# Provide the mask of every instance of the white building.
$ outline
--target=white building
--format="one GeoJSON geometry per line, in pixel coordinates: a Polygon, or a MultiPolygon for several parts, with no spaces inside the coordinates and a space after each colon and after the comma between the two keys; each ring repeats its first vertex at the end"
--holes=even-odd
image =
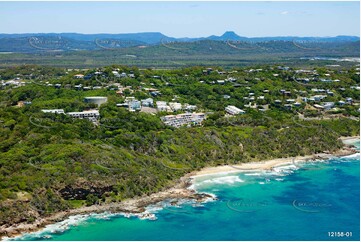
{"type": "Polygon", "coordinates": [[[149,107],[153,107],[154,106],[153,102],[154,102],[152,98],[149,98],[141,100],[142,106],[149,107]]]}
{"type": "Polygon", "coordinates": [[[327,102],[323,103],[323,106],[325,110],[329,110],[335,106],[335,103],[333,102],[327,102]]]}
{"type": "Polygon", "coordinates": [[[87,110],[89,111],[77,112],[71,112],[65,113],[68,115],[72,117],[72,118],[87,119],[91,120],[92,121],[96,121],[100,116],[99,111],[97,110],[87,110]]]}
{"type": "Polygon", "coordinates": [[[171,109],[167,104],[167,102],[163,101],[156,101],[157,109],[159,111],[165,111],[169,112],[167,111],[172,111],[171,109]]]}
{"type": "Polygon", "coordinates": [[[243,114],[245,113],[245,111],[234,106],[227,106],[225,109],[226,112],[232,115],[243,114]]]}
{"type": "Polygon", "coordinates": [[[74,78],[79,79],[83,79],[84,77],[84,75],[82,74],[78,74],[74,75],[74,78]]]}
{"type": "Polygon", "coordinates": [[[168,115],[161,118],[162,121],[167,125],[174,127],[179,127],[187,125],[187,126],[194,125],[200,125],[202,122],[206,117],[207,116],[203,113],[183,113],[185,114],[172,115],[168,115]]]}
{"type": "Polygon", "coordinates": [[[180,110],[182,110],[182,105],[181,103],[173,102],[169,102],[169,107],[175,112],[176,112],[180,110]]]}
{"type": "Polygon", "coordinates": [[[48,113],[63,114],[64,114],[64,110],[62,109],[44,109],[40,111],[43,111],[41,112],[48,113]]]}
{"type": "Polygon", "coordinates": [[[137,100],[133,100],[129,102],[128,103],[129,111],[139,111],[141,108],[141,102],[137,100]]]}
{"type": "Polygon", "coordinates": [[[193,111],[197,109],[197,106],[195,105],[184,104],[183,107],[184,110],[189,111],[193,111]]]}

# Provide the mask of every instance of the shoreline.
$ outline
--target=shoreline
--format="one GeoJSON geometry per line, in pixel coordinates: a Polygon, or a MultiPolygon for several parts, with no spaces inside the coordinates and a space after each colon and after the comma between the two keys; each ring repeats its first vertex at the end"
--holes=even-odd
{"type": "Polygon", "coordinates": [[[206,167],[198,171],[193,172],[191,178],[206,176],[216,174],[223,174],[243,172],[249,171],[262,170],[271,170],[272,168],[288,164],[294,164],[300,162],[306,162],[312,160],[317,160],[328,159],[334,157],[338,157],[350,155],[356,153],[350,149],[346,146],[355,142],[360,139],[360,136],[351,136],[349,137],[340,137],[339,139],[344,143],[344,147],[336,152],[330,153],[321,153],[310,155],[293,157],[283,158],[277,158],[268,160],[249,162],[237,165],[225,165],[213,167],[206,167]]]}
{"type": "Polygon", "coordinates": [[[4,225],[0,227],[0,239],[8,238],[12,238],[23,235],[25,233],[36,232],[43,229],[48,225],[63,221],[71,216],[95,213],[99,214],[104,212],[117,213],[121,213],[137,215],[141,215],[146,212],[146,207],[168,199],[192,199],[198,202],[202,202],[211,198],[215,199],[211,195],[203,193],[198,193],[194,190],[188,189],[191,184],[191,179],[184,175],[176,185],[163,191],[158,192],[147,196],[137,197],[125,200],[121,202],[102,204],[83,207],[59,212],[47,217],[39,218],[32,223],[21,223],[6,227],[4,225]]]}
{"type": "Polygon", "coordinates": [[[140,214],[146,212],[145,207],[169,199],[192,199],[201,202],[215,198],[208,194],[204,193],[197,193],[197,191],[190,189],[193,179],[197,177],[219,174],[238,173],[254,170],[270,170],[275,167],[281,166],[287,164],[294,164],[294,162],[303,162],[328,159],[334,157],[339,157],[351,155],[357,153],[354,149],[347,147],[348,144],[353,143],[360,139],[360,136],[355,136],[351,137],[339,137],[345,145],[338,151],[331,153],[322,153],[311,155],[294,157],[282,158],[245,163],[238,165],[227,165],[212,167],[206,167],[198,171],[194,171],[187,174],[180,178],[176,185],[162,191],[150,195],[128,199],[121,202],[96,205],[58,212],[48,217],[39,218],[32,223],[22,223],[9,226],[4,225],[0,227],[0,239],[17,237],[25,233],[29,233],[39,231],[46,227],[47,225],[56,223],[64,220],[74,215],[109,212],[114,213],[119,213],[140,214]]]}

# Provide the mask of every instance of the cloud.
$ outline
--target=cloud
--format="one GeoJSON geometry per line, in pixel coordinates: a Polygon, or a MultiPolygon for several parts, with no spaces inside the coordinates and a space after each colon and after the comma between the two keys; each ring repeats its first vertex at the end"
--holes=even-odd
{"type": "Polygon", "coordinates": [[[284,11],[279,14],[286,15],[290,13],[288,11],[284,11]]]}

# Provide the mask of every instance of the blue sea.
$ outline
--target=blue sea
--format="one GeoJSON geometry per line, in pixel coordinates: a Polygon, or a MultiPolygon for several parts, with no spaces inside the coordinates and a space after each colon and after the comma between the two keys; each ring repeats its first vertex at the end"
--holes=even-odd
{"type": "MultiPolygon", "coordinates": [[[[74,216],[63,222],[49,226],[42,231],[25,235],[15,240],[170,240],[256,240],[260,241],[271,240],[360,240],[360,153],[354,155],[306,164],[297,162],[278,167],[271,171],[258,171],[233,173],[204,176],[195,178],[194,187],[198,191],[214,194],[219,199],[199,204],[185,200],[175,206],[169,200],[148,207],[148,211],[156,216],[156,220],[142,219],[136,216],[125,217],[121,214],[98,214],[74,216]]],[[[360,143],[355,143],[358,148],[360,143]]]]}

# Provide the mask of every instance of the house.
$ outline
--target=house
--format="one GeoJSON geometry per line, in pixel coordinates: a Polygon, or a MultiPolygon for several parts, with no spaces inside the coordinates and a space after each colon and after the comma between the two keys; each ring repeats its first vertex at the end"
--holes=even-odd
{"type": "Polygon", "coordinates": [[[171,109],[167,104],[167,102],[163,101],[157,101],[156,103],[157,109],[159,112],[164,111],[168,112],[173,110],[171,110],[171,109]]]}
{"type": "Polygon", "coordinates": [[[324,106],[318,104],[314,104],[314,107],[318,109],[323,110],[324,108],[324,106]]]}
{"type": "Polygon", "coordinates": [[[83,79],[84,77],[84,75],[82,74],[78,74],[74,75],[74,78],[79,79],[83,79]]]}
{"type": "Polygon", "coordinates": [[[176,112],[182,109],[182,107],[181,103],[173,102],[169,102],[169,107],[175,112],[176,112]]]}
{"type": "Polygon", "coordinates": [[[118,107],[129,108],[129,104],[127,103],[119,103],[115,105],[118,107]]]}
{"type": "Polygon", "coordinates": [[[291,110],[292,108],[292,104],[285,104],[284,107],[286,110],[291,110]]]}
{"type": "Polygon", "coordinates": [[[122,76],[117,72],[119,71],[112,71],[112,74],[116,77],[118,78],[122,76]]]}
{"type": "Polygon", "coordinates": [[[153,99],[152,98],[149,98],[141,100],[141,102],[142,106],[149,107],[153,107],[154,106],[153,99]]]}
{"type": "Polygon", "coordinates": [[[25,105],[29,105],[33,102],[29,101],[18,101],[16,106],[19,107],[24,107],[25,105]]]}
{"type": "Polygon", "coordinates": [[[291,96],[291,91],[286,91],[285,90],[284,95],[289,96],[291,96]]]}
{"type": "Polygon", "coordinates": [[[329,110],[335,106],[335,103],[333,102],[327,102],[323,103],[323,106],[325,110],[329,110]]]}
{"type": "Polygon", "coordinates": [[[79,85],[75,85],[74,88],[78,90],[82,89],[82,84],[77,84],[79,85]]]}
{"type": "Polygon", "coordinates": [[[161,95],[161,92],[157,91],[154,91],[149,93],[154,97],[161,95]]]}
{"type": "Polygon", "coordinates": [[[189,111],[193,111],[197,109],[197,106],[195,105],[184,104],[183,107],[183,109],[189,111]]]}
{"type": "Polygon", "coordinates": [[[130,103],[128,102],[136,100],[135,97],[126,97],[125,100],[126,103],[130,103]]]}
{"type": "Polygon", "coordinates": [[[85,75],[83,79],[86,80],[90,80],[92,78],[93,74],[87,74],[89,75],[85,75]]]}
{"type": "Polygon", "coordinates": [[[327,97],[324,95],[316,95],[314,96],[313,97],[314,101],[320,101],[324,99],[325,98],[327,97]]]}
{"type": "Polygon", "coordinates": [[[234,106],[230,106],[232,105],[228,106],[225,109],[225,110],[227,113],[232,115],[243,114],[245,113],[245,111],[234,106]]]}
{"type": "Polygon", "coordinates": [[[326,94],[330,96],[334,96],[334,93],[331,91],[327,91],[326,94]]]}
{"type": "Polygon", "coordinates": [[[141,102],[137,100],[132,100],[128,102],[129,111],[139,111],[141,108],[141,102]]]}
{"type": "Polygon", "coordinates": [[[353,103],[353,99],[349,97],[347,98],[346,99],[346,103],[351,104],[353,103]]]}

